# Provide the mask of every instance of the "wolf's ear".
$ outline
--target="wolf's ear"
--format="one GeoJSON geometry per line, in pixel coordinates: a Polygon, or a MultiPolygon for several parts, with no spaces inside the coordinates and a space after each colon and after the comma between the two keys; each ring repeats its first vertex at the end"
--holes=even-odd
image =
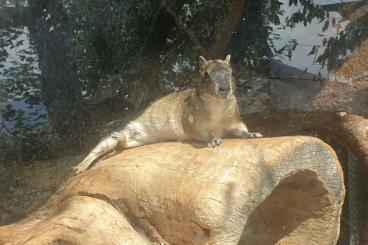
{"type": "Polygon", "coordinates": [[[205,68],[206,64],[207,66],[207,61],[203,56],[199,56],[199,65],[201,69],[205,68]]]}
{"type": "Polygon", "coordinates": [[[230,64],[231,55],[229,54],[228,54],[225,59],[224,61],[229,64],[230,64]]]}

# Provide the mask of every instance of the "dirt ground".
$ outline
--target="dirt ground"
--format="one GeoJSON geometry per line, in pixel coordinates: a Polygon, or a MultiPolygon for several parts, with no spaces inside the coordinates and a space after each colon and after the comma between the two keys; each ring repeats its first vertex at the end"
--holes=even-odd
{"type": "Polygon", "coordinates": [[[46,201],[67,178],[71,173],[71,167],[77,163],[82,157],[69,157],[65,158],[43,161],[35,161],[31,163],[21,164],[12,164],[0,165],[0,226],[9,224],[18,221],[34,211],[46,201]]]}

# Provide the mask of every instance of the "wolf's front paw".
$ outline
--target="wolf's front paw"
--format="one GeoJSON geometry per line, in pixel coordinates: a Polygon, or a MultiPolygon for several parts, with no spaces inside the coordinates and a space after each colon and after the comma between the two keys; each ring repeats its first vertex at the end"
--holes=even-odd
{"type": "Polygon", "coordinates": [[[223,141],[219,138],[214,138],[208,143],[208,147],[214,147],[219,146],[222,142],[223,141]]]}
{"type": "Polygon", "coordinates": [[[257,132],[253,133],[250,133],[250,137],[253,138],[262,138],[263,136],[261,133],[257,132]]]}

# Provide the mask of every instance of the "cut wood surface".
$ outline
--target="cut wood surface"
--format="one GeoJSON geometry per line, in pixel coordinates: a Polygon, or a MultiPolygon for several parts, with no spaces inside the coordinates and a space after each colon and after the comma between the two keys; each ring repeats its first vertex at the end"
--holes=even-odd
{"type": "Polygon", "coordinates": [[[208,148],[196,143],[162,143],[130,149],[98,163],[93,168],[78,176],[72,178],[59,189],[42,208],[19,223],[0,227],[0,244],[144,244],[154,242],[166,244],[335,244],[339,235],[340,217],[344,194],[343,175],[339,163],[333,150],[320,140],[310,137],[281,137],[245,140],[238,139],[226,140],[220,147],[208,148]]]}

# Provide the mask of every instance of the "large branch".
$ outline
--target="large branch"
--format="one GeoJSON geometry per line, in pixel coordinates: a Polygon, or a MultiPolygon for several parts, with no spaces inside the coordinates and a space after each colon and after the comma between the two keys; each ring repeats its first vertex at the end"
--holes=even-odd
{"type": "Polygon", "coordinates": [[[165,244],[239,244],[307,244],[335,244],[339,234],[341,208],[344,197],[343,175],[339,163],[333,150],[321,141],[310,137],[285,137],[253,140],[227,140],[218,148],[207,148],[197,144],[175,143],[164,143],[131,149],[99,163],[92,169],[79,176],[73,178],[61,188],[40,210],[21,222],[0,228],[0,243],[21,244],[49,244],[57,242],[79,244],[116,244],[130,241],[134,244],[145,244],[147,239],[165,244]]]}

